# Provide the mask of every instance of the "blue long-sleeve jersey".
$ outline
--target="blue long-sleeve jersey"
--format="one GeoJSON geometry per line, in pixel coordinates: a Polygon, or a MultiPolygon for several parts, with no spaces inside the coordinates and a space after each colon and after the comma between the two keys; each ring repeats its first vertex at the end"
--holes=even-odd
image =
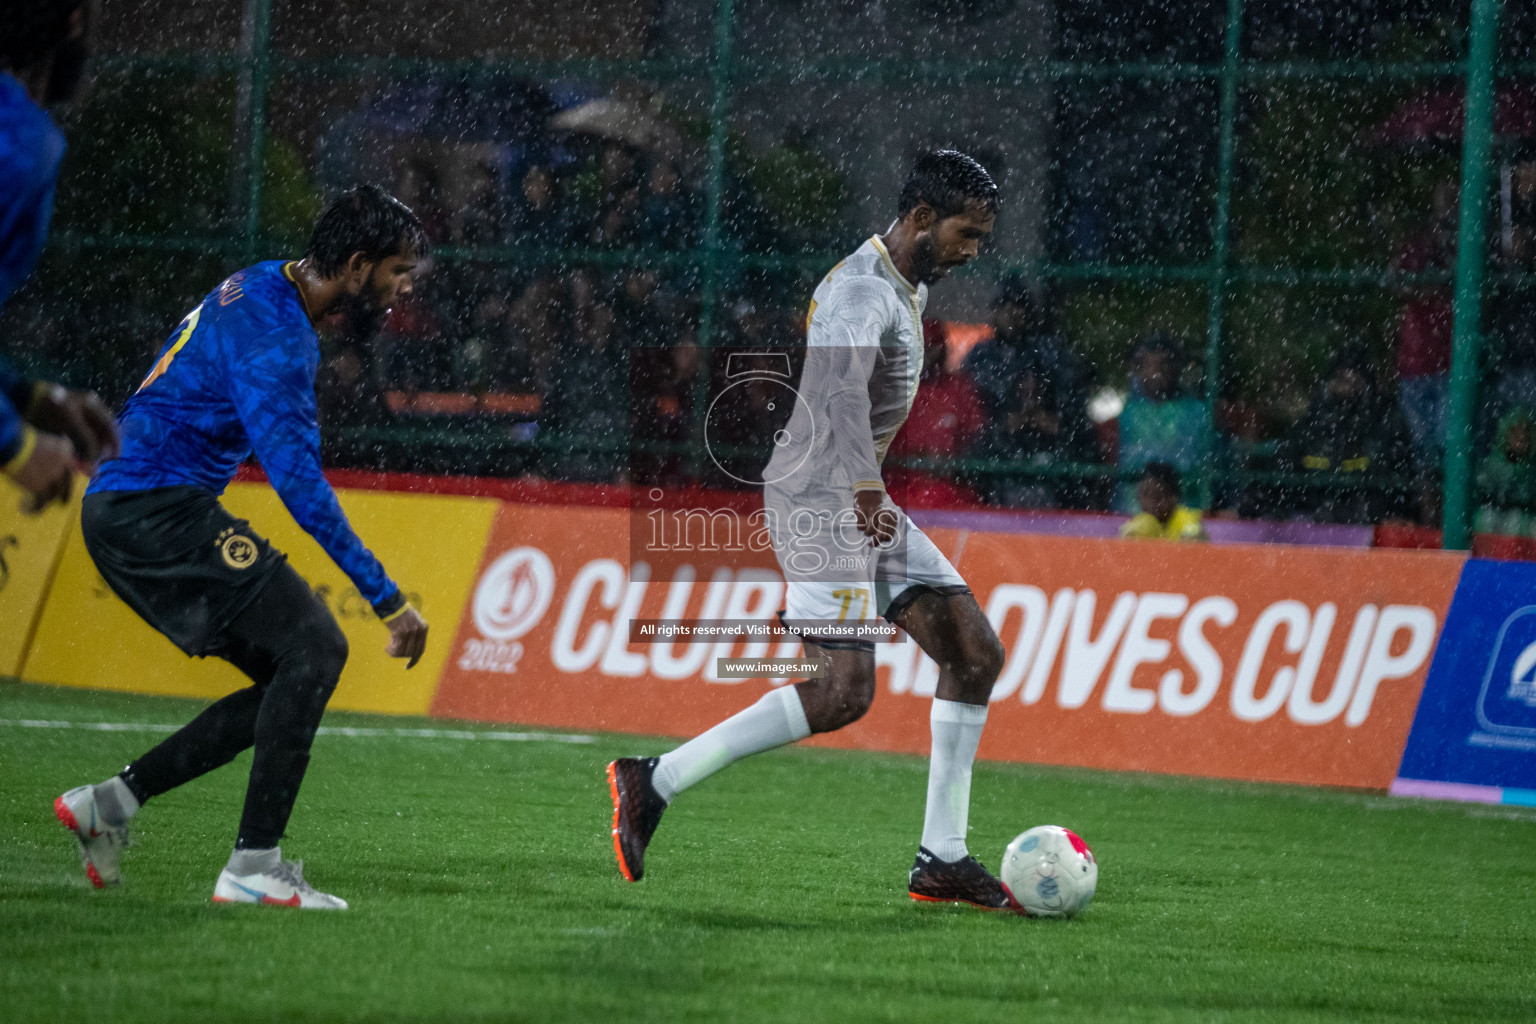
{"type": "Polygon", "coordinates": [[[243,461],[254,452],[282,500],[301,527],[311,534],[381,615],[391,614],[402,603],[399,591],[374,556],[355,535],[321,469],[315,390],[320,347],[287,262],[264,262],[231,275],[174,329],[150,372],[118,417],[123,437],[121,456],[102,464],[86,493],[194,486],[221,495],[243,461]]]}
{"type": "MultiPolygon", "coordinates": [[[[52,211],[55,184],[65,145],[63,135],[44,111],[34,103],[16,78],[0,71],[0,305],[4,304],[35,264],[44,246],[52,211]]],[[[21,416],[31,384],[0,358],[0,467],[9,462],[22,446],[24,427],[21,416]]]]}

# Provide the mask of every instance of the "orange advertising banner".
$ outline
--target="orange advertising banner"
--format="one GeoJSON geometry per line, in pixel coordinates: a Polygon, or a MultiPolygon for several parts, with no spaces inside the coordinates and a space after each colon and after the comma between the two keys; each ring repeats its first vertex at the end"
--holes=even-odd
{"type": "MultiPolygon", "coordinates": [[[[996,534],[942,528],[926,532],[966,578],[1008,651],[979,753],[982,758],[1383,789],[1393,778],[1463,560],[1454,554],[1282,547],[1202,546],[996,534]]],[[[432,705],[434,715],[561,727],[687,736],[708,727],[785,681],[722,679],[715,672],[719,658],[792,657],[801,653],[793,640],[630,641],[631,620],[771,620],[784,601],[783,579],[759,557],[751,565],[693,564],[674,551],[651,562],[632,557],[628,510],[505,504],[499,510],[432,705]]],[[[850,728],[810,741],[835,746],[926,753],[929,703],[938,680],[937,667],[910,640],[876,645],[881,691],[870,714],[850,728]]]]}

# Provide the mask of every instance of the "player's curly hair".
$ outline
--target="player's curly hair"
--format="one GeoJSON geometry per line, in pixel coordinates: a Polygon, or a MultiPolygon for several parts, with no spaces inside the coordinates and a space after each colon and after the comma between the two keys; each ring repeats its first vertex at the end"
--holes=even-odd
{"type": "Polygon", "coordinates": [[[420,219],[410,208],[378,186],[365,184],[344,191],[331,200],[322,213],[315,227],[304,255],[323,277],[331,277],[341,272],[353,253],[362,253],[365,259],[374,262],[409,251],[421,257],[428,254],[430,246],[420,219]]]}
{"type": "Polygon", "coordinates": [[[995,216],[1000,207],[1000,195],[998,187],[986,170],[973,158],[956,150],[944,149],[923,152],[917,158],[902,187],[898,202],[898,217],[904,217],[920,204],[928,204],[941,219],[962,214],[969,203],[978,203],[995,216]]]}

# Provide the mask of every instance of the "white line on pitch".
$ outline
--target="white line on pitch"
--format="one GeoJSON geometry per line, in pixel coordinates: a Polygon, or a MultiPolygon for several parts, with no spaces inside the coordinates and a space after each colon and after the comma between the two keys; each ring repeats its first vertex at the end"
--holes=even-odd
{"type": "MultiPolygon", "coordinates": [[[[485,731],[412,728],[326,727],[321,725],[317,734],[362,738],[387,738],[484,740],[508,742],[547,742],[577,744],[595,743],[595,737],[588,735],[533,732],[485,731]]],[[[24,719],[18,720],[0,719],[0,727],[52,729],[73,729],[108,732],[142,732],[165,733],[173,732],[181,726],[151,723],[75,722],[68,721],[24,719]]]]}

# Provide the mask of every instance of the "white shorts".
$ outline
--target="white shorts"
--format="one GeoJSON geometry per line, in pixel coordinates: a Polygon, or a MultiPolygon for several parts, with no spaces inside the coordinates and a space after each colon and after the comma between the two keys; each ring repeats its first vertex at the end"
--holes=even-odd
{"type": "Polygon", "coordinates": [[[873,622],[881,616],[889,622],[922,592],[957,593],[969,591],[963,579],[940,550],[899,508],[885,501],[898,515],[897,533],[877,549],[855,528],[851,505],[842,509],[820,509],[789,498],[765,487],[765,507],[769,512],[775,552],[787,584],[783,623],[803,637],[816,638],[819,624],[873,622]]]}

